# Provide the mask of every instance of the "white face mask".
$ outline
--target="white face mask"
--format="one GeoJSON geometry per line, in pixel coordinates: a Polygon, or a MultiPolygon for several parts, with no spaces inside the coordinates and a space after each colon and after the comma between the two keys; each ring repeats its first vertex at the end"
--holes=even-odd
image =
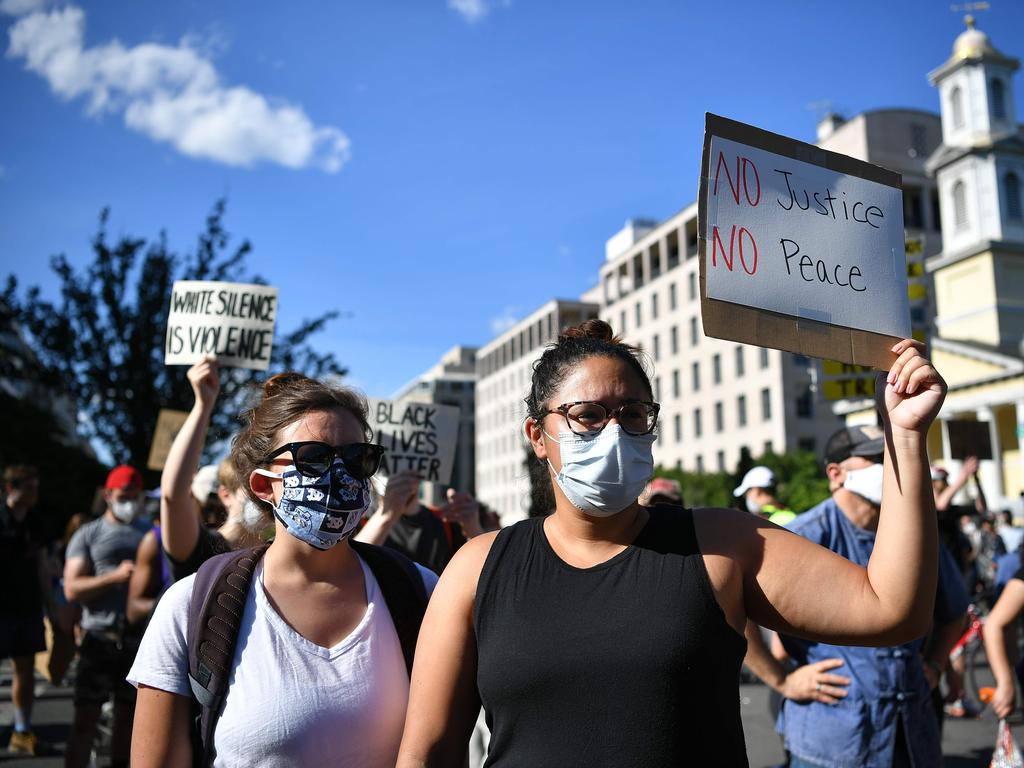
{"type": "Polygon", "coordinates": [[[111,511],[115,518],[123,523],[129,523],[136,517],[141,508],[141,500],[137,500],[110,501],[110,507],[111,511]]]}
{"type": "MultiPolygon", "coordinates": [[[[595,436],[585,436],[570,432],[560,432],[558,438],[548,435],[551,440],[557,440],[560,447],[561,467],[554,479],[569,501],[587,515],[605,517],[616,514],[635,502],[654,473],[652,447],[656,437],[652,434],[635,436],[624,432],[618,424],[610,424],[595,436]]],[[[548,459],[549,466],[554,473],[554,469],[548,459]]]]}
{"type": "Polygon", "coordinates": [[[847,470],[846,479],[843,484],[844,488],[866,499],[874,505],[880,507],[882,499],[882,490],[884,471],[882,463],[876,463],[863,469],[847,470]]]}
{"type": "Polygon", "coordinates": [[[762,505],[753,501],[748,496],[745,500],[746,507],[749,513],[754,514],[759,514],[762,509],[762,505]]]}

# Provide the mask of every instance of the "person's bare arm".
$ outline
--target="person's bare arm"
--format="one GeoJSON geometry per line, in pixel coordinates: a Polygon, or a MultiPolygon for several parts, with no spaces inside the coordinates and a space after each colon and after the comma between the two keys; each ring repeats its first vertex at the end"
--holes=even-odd
{"type": "Polygon", "coordinates": [[[976,491],[975,502],[975,509],[978,514],[986,514],[988,510],[987,500],[979,477],[976,472],[971,475],[974,477],[976,491]]]}
{"type": "Polygon", "coordinates": [[[147,532],[140,543],[136,556],[135,568],[129,581],[129,585],[126,612],[128,622],[133,624],[147,619],[152,612],[160,586],[161,567],[159,546],[155,531],[147,532]]]}
{"type": "Polygon", "coordinates": [[[467,493],[457,492],[453,489],[447,489],[447,503],[440,511],[441,516],[445,521],[459,525],[463,535],[467,540],[476,537],[484,532],[480,522],[480,509],[479,504],[474,497],[467,493]]]}
{"type": "Polygon", "coordinates": [[[967,456],[964,460],[963,465],[960,472],[957,476],[936,498],[935,503],[937,511],[941,512],[948,509],[957,493],[964,487],[972,475],[977,472],[978,464],[978,459],[974,456],[967,456]]]}
{"type": "Polygon", "coordinates": [[[813,700],[832,705],[848,695],[845,686],[850,684],[850,678],[828,672],[844,664],[843,659],[833,658],[798,667],[788,672],[764,643],[758,624],[748,620],[744,632],[748,645],[747,652],[743,663],[763,682],[786,698],[800,702],[813,700]]]}
{"type": "Polygon", "coordinates": [[[937,534],[934,501],[926,452],[926,435],[945,395],[945,382],[920,354],[921,344],[906,339],[894,348],[899,357],[887,379],[879,377],[878,402],[884,418],[885,446],[883,493],[875,544],[866,569],[784,529],[735,510],[697,510],[694,517],[704,555],[726,554],[739,560],[743,570],[743,600],[747,617],[766,627],[795,636],[837,644],[866,645],[896,645],[924,635],[930,629],[937,577],[937,534]]]}
{"type": "Polygon", "coordinates": [[[185,697],[139,684],[133,725],[131,751],[131,765],[135,768],[192,768],[192,751],[190,734],[191,700],[185,697]]]}
{"type": "Polygon", "coordinates": [[[389,477],[381,502],[381,508],[369,518],[364,526],[354,537],[357,541],[379,545],[384,544],[393,527],[402,516],[414,510],[419,502],[418,498],[420,479],[416,473],[409,471],[401,471],[389,477]]]}
{"type": "Polygon", "coordinates": [[[966,614],[962,614],[951,621],[942,624],[936,625],[932,632],[930,647],[923,659],[925,667],[925,676],[931,689],[936,688],[948,663],[950,653],[965,630],[966,624],[966,614]]]}
{"type": "Polygon", "coordinates": [[[1016,690],[1015,677],[1009,658],[1006,640],[1006,631],[1013,623],[1024,609],[1024,581],[1013,577],[1007,584],[986,620],[984,631],[985,651],[993,674],[996,680],[996,693],[991,704],[998,717],[1005,718],[1016,709],[1016,690]]]}
{"type": "Polygon", "coordinates": [[[207,431],[219,390],[218,364],[215,359],[207,358],[191,367],[187,373],[195,398],[194,404],[185,422],[173,441],[166,460],[161,478],[160,522],[164,549],[175,561],[185,561],[192,553],[198,541],[200,524],[196,503],[191,492],[191,484],[199,463],[207,431]]]}
{"type": "Polygon", "coordinates": [[[129,580],[134,569],[134,563],[130,560],[124,560],[116,568],[101,575],[92,575],[92,564],[87,558],[81,557],[68,558],[65,564],[64,575],[64,585],[65,597],[70,601],[88,601],[103,594],[114,586],[125,583],[129,580]]]}
{"type": "Polygon", "coordinates": [[[420,768],[462,765],[480,706],[476,685],[477,652],[473,621],[473,606],[480,573],[496,533],[478,536],[460,548],[444,571],[434,591],[420,631],[411,683],[405,728],[397,762],[398,768],[420,768]]]}

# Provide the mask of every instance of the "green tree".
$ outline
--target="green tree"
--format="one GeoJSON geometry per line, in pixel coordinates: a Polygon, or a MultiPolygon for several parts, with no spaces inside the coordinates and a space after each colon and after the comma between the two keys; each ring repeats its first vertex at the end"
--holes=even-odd
{"type": "MultiPolygon", "coordinates": [[[[77,407],[82,434],[105,447],[116,461],[144,468],[160,407],[188,409],[193,401],[184,366],[163,365],[165,331],[171,288],[176,280],[212,280],[265,283],[263,279],[247,270],[245,261],[252,248],[248,240],[234,246],[223,224],[226,202],[220,199],[211,209],[194,251],[182,257],[170,251],[164,232],[152,242],[125,235],[112,244],[107,235],[108,209],[101,212],[98,231],[91,244],[92,260],[79,271],[63,254],[52,257],[51,266],[60,283],[60,298],[54,301],[44,298],[38,285],[21,291],[15,276],[9,274],[2,297],[14,320],[27,335],[38,361],[40,382],[68,393],[77,407]]],[[[238,415],[252,391],[267,375],[284,370],[299,370],[311,376],[342,376],[346,372],[332,354],[319,352],[306,342],[338,314],[330,310],[288,331],[277,330],[269,372],[261,373],[235,368],[221,370],[221,394],[211,422],[208,444],[218,444],[238,429],[238,415]]]]}

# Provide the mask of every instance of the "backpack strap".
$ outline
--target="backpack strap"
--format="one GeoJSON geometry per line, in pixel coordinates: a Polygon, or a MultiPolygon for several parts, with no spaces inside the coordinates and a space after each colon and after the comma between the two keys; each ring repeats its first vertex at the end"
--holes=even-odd
{"type": "Polygon", "coordinates": [[[223,553],[204,562],[196,574],[190,598],[186,638],[189,657],[189,681],[196,704],[193,708],[195,719],[193,731],[193,763],[197,766],[211,766],[215,754],[212,745],[216,724],[222,711],[245,603],[256,566],[269,544],[253,548],[223,553]]]}
{"type": "Polygon", "coordinates": [[[416,565],[408,558],[391,548],[350,540],[350,544],[356,552],[367,564],[378,583],[392,618],[402,649],[407,671],[411,676],[416,643],[428,600],[422,577],[416,565]]]}

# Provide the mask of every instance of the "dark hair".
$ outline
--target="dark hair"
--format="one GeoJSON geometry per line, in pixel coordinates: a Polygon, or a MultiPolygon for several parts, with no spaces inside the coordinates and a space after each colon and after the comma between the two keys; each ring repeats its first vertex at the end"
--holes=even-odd
{"type": "Polygon", "coordinates": [[[548,347],[534,366],[530,392],[525,400],[528,415],[538,421],[543,419],[549,400],[574,368],[587,359],[593,357],[605,357],[621,361],[635,372],[653,399],[653,392],[649,376],[640,360],[640,350],[623,342],[620,337],[614,335],[612,327],[605,321],[598,319],[590,319],[561,333],[555,342],[548,347]]]}
{"type": "Polygon", "coordinates": [[[38,478],[38,471],[36,467],[32,465],[22,464],[10,465],[3,471],[3,482],[8,483],[15,481],[34,479],[38,478]]]}
{"type": "Polygon", "coordinates": [[[298,373],[289,372],[274,375],[263,384],[261,401],[241,415],[246,427],[233,439],[230,458],[240,482],[253,501],[261,501],[253,495],[248,483],[250,472],[264,464],[263,460],[272,449],[279,432],[307,414],[342,409],[353,415],[361,425],[367,440],[373,435],[368,420],[368,409],[364,396],[349,388],[332,386],[298,373]]]}

